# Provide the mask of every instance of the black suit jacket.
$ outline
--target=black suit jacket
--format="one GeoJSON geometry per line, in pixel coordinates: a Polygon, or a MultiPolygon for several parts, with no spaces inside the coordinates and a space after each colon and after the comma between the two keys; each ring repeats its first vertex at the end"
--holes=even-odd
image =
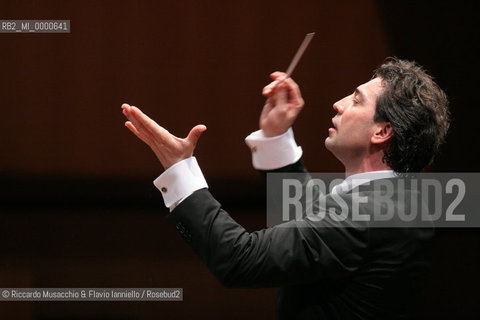
{"type": "MultiPolygon", "coordinates": [[[[277,319],[409,319],[418,293],[429,266],[428,254],[433,231],[429,229],[397,228],[370,228],[364,225],[340,225],[332,220],[312,221],[291,221],[271,228],[249,233],[226,213],[206,188],[197,191],[183,201],[166,217],[223,285],[229,287],[279,287],[276,311],[277,319]]],[[[304,165],[300,162],[275,171],[296,172],[305,172],[304,165]]],[[[363,195],[369,196],[368,189],[363,195]]]]}

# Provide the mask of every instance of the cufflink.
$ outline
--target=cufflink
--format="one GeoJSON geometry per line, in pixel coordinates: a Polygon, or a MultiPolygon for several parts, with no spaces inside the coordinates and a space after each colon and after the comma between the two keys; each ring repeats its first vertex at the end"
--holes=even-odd
{"type": "Polygon", "coordinates": [[[166,187],[162,187],[161,190],[162,193],[166,193],[168,190],[166,187]]]}

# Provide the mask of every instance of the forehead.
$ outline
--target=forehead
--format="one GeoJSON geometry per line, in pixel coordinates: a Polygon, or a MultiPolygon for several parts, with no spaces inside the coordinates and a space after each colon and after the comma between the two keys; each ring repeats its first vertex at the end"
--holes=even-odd
{"type": "Polygon", "coordinates": [[[373,102],[383,89],[382,84],[382,79],[377,77],[361,85],[357,88],[360,93],[365,96],[366,99],[373,102]]]}

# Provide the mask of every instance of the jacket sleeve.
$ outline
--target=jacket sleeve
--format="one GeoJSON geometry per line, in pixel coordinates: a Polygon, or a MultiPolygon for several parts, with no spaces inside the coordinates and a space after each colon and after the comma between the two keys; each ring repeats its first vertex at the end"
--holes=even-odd
{"type": "Polygon", "coordinates": [[[270,228],[250,233],[237,223],[230,216],[213,197],[207,189],[201,189],[192,194],[167,216],[168,221],[175,226],[178,232],[198,255],[220,282],[226,287],[268,287],[311,282],[325,277],[332,278],[341,278],[348,277],[362,265],[367,239],[366,230],[336,226],[334,222],[325,220],[319,222],[310,220],[292,221],[270,228]]]}

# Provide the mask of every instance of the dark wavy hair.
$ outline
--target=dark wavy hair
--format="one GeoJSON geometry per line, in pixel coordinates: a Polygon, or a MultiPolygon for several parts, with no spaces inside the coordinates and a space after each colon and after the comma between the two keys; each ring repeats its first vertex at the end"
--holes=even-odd
{"type": "Polygon", "coordinates": [[[383,92],[376,99],[376,110],[373,121],[381,121],[390,122],[393,133],[391,138],[387,143],[383,160],[397,173],[419,172],[433,161],[434,157],[438,152],[440,146],[444,141],[449,127],[450,119],[447,96],[421,66],[414,62],[389,57],[379,68],[374,71],[374,76],[382,79],[383,92]]]}

